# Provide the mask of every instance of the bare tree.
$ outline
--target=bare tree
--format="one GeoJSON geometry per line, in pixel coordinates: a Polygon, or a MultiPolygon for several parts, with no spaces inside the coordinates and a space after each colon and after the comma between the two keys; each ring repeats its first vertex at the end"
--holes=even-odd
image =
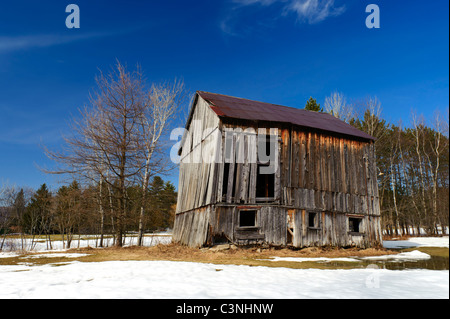
{"type": "Polygon", "coordinates": [[[183,81],[176,81],[172,84],[168,83],[153,85],[150,89],[141,119],[141,127],[144,146],[145,163],[142,178],[142,195],[139,220],[139,231],[138,246],[142,245],[144,229],[144,209],[150,178],[158,174],[162,174],[175,167],[170,161],[168,157],[161,153],[167,145],[161,141],[161,138],[168,129],[176,114],[181,111],[182,107],[187,100],[187,96],[185,92],[183,81]]]}
{"type": "MultiPolygon", "coordinates": [[[[116,246],[122,246],[129,199],[128,188],[141,182],[144,198],[150,176],[166,171],[169,167],[168,162],[161,153],[161,139],[170,120],[176,113],[183,100],[184,84],[177,81],[173,84],[154,85],[148,89],[139,66],[134,72],[130,72],[118,61],[115,68],[105,76],[102,72],[96,79],[97,89],[90,97],[90,105],[81,110],[81,120],[74,119],[72,127],[73,135],[64,139],[66,146],[64,150],[57,152],[46,150],[46,155],[64,166],[51,170],[45,170],[50,173],[77,175],[80,178],[98,185],[98,202],[101,221],[105,220],[103,203],[104,183],[108,191],[109,206],[116,234],[115,241],[116,246]]],[[[142,222],[139,227],[141,234],[143,230],[142,222]]],[[[144,210],[141,206],[142,215],[144,210]]]]}
{"type": "Polygon", "coordinates": [[[326,112],[348,123],[355,115],[352,105],[347,103],[345,96],[339,92],[333,92],[330,96],[325,98],[324,108],[326,112]]]}
{"type": "Polygon", "coordinates": [[[127,210],[127,186],[132,183],[133,179],[143,167],[139,162],[142,156],[139,128],[139,120],[143,105],[143,80],[139,69],[132,73],[128,72],[124,66],[118,62],[115,68],[107,75],[101,74],[96,79],[98,89],[90,98],[90,107],[85,107],[81,112],[82,117],[81,121],[74,121],[73,129],[74,135],[65,139],[67,149],[58,153],[47,151],[49,157],[65,165],[65,167],[53,172],[76,174],[88,179],[94,178],[107,183],[113,188],[118,203],[115,215],[117,236],[116,245],[121,246],[124,229],[124,220],[127,210]]]}

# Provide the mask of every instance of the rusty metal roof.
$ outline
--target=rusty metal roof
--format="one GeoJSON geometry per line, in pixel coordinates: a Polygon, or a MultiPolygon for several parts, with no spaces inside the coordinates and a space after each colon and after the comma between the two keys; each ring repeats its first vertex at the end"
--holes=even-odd
{"type": "Polygon", "coordinates": [[[202,97],[219,117],[226,118],[242,119],[256,121],[266,121],[287,123],[324,131],[347,135],[371,140],[375,140],[372,136],[362,131],[327,113],[311,111],[273,104],[213,93],[197,91],[197,94],[202,97]]]}

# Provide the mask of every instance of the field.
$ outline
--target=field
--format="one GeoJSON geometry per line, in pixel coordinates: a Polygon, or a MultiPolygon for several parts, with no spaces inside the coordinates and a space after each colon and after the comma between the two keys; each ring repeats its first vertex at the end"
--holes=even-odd
{"type": "Polygon", "coordinates": [[[327,249],[309,248],[300,250],[248,248],[244,249],[225,245],[222,250],[208,249],[192,249],[169,243],[169,237],[162,236],[158,240],[152,239],[156,245],[149,247],[100,248],[84,247],[68,250],[49,251],[43,250],[30,253],[6,252],[0,253],[0,298],[162,298],[166,299],[181,298],[242,298],[246,299],[265,298],[283,299],[300,298],[449,298],[448,237],[432,238],[410,238],[406,240],[386,241],[383,249],[327,249]]]}

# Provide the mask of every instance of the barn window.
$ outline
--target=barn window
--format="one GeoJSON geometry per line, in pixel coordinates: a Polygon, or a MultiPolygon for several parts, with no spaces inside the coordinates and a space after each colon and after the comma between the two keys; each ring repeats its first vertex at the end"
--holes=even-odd
{"type": "Polygon", "coordinates": [[[350,217],[349,218],[349,232],[352,233],[360,233],[361,231],[361,224],[362,218],[350,217]]]}
{"type": "Polygon", "coordinates": [[[255,210],[243,210],[239,211],[239,227],[256,227],[257,225],[257,221],[256,223],[257,217],[257,211],[255,210]]]}
{"type": "Polygon", "coordinates": [[[273,198],[274,196],[275,178],[275,174],[267,174],[261,173],[261,169],[268,168],[269,168],[269,164],[258,164],[257,166],[257,170],[256,193],[256,197],[259,198],[273,198]]]}
{"type": "Polygon", "coordinates": [[[319,224],[318,217],[318,213],[314,212],[309,212],[308,215],[308,227],[311,228],[318,228],[319,224]]]}

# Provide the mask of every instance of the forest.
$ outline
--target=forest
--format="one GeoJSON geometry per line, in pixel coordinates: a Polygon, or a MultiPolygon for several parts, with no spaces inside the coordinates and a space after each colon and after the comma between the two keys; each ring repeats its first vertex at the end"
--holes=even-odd
{"type": "MultiPolygon", "coordinates": [[[[0,183],[0,233],[4,239],[9,234],[18,234],[31,236],[61,234],[69,247],[74,234],[99,234],[101,247],[105,235],[113,236],[115,245],[122,246],[124,233],[135,232],[140,237],[137,243],[141,246],[143,233],[172,227],[177,199],[176,187],[161,177],[177,168],[176,164],[171,162],[168,153],[171,144],[168,140],[170,129],[183,125],[184,121],[178,115],[185,114],[190,105],[189,95],[181,81],[147,84],[139,67],[132,73],[119,62],[106,76],[102,73],[96,78],[98,89],[90,95],[90,104],[80,111],[80,116],[72,119],[72,135],[64,138],[64,146],[58,150],[43,149],[45,153],[55,164],[55,168],[43,170],[49,174],[69,176],[71,181],[51,192],[44,183],[38,190],[0,183]]],[[[389,236],[410,235],[435,235],[448,234],[449,216],[449,156],[448,113],[443,115],[436,112],[433,119],[426,119],[412,112],[404,115],[405,123],[389,123],[382,115],[381,102],[374,96],[348,103],[343,93],[333,92],[325,101],[323,108],[311,96],[304,109],[329,113],[374,137],[377,162],[379,196],[384,234],[389,236]]]]}
{"type": "MultiPolygon", "coordinates": [[[[75,235],[82,234],[98,234],[98,247],[104,247],[104,237],[110,235],[116,241],[115,214],[117,198],[110,189],[100,198],[98,186],[83,187],[75,180],[68,185],[63,185],[54,192],[50,191],[46,184],[43,184],[35,191],[30,188],[20,188],[10,187],[3,192],[3,203],[8,205],[0,208],[0,235],[4,235],[0,242],[0,251],[7,234],[13,234],[35,238],[43,236],[50,240],[50,235],[59,234],[64,242],[65,247],[70,248],[75,235]],[[101,201],[107,212],[101,216],[98,211],[100,199],[101,201]]],[[[137,225],[142,221],[145,233],[165,230],[172,227],[174,218],[177,195],[175,186],[169,181],[165,181],[159,176],[155,176],[149,184],[145,198],[146,203],[142,203],[142,188],[135,186],[127,188],[127,214],[124,220],[124,233],[137,234],[137,225]],[[141,206],[145,206],[144,219],[140,221],[140,210],[141,206]]]]}
{"type": "Polygon", "coordinates": [[[449,232],[444,226],[449,226],[449,154],[448,119],[444,122],[437,113],[432,126],[427,125],[424,119],[419,118],[412,114],[412,125],[408,127],[389,123],[366,112],[362,120],[353,120],[352,122],[356,127],[366,130],[368,129],[368,123],[373,122],[372,134],[377,138],[376,145],[377,166],[379,170],[378,182],[383,228],[388,235],[408,235],[424,233],[428,235],[437,235],[449,232]]]}
{"type": "Polygon", "coordinates": [[[347,103],[345,97],[342,93],[335,92],[325,99],[324,111],[330,113],[374,137],[378,174],[378,185],[380,205],[382,217],[382,227],[384,234],[389,236],[414,235],[437,235],[448,234],[449,214],[449,125],[448,113],[442,114],[436,111],[432,119],[426,119],[412,111],[402,117],[405,123],[389,123],[382,115],[381,103],[375,96],[351,103],[347,103]]]}

